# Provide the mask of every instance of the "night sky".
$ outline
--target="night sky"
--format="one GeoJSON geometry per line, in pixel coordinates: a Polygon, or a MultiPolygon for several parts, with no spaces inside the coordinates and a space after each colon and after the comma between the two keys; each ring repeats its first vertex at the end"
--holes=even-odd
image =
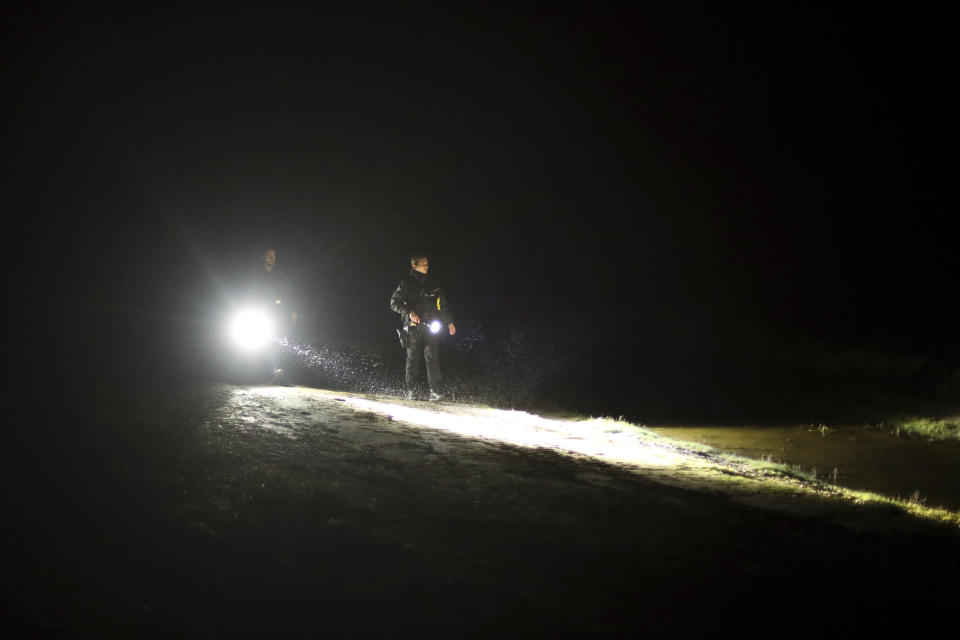
{"type": "Polygon", "coordinates": [[[958,150],[956,40],[944,15],[915,8],[848,10],[802,6],[629,8],[613,3],[414,3],[204,11],[189,3],[144,8],[126,3],[27,3],[3,11],[2,50],[6,212],[31,230],[9,234],[18,281],[28,282],[31,314],[44,320],[41,342],[65,354],[58,371],[93,363],[120,371],[185,369],[203,359],[196,349],[269,243],[300,290],[304,333],[318,341],[392,346],[396,318],[386,304],[413,251],[426,251],[456,310],[459,335],[444,348],[459,354],[457,339],[489,344],[487,357],[512,340],[550,371],[543,392],[568,395],[583,408],[642,415],[645,402],[665,415],[704,399],[701,414],[728,409],[722,398],[740,399],[830,371],[902,370],[904,366],[956,368],[960,352],[954,301],[958,274],[955,169],[958,150]]]}

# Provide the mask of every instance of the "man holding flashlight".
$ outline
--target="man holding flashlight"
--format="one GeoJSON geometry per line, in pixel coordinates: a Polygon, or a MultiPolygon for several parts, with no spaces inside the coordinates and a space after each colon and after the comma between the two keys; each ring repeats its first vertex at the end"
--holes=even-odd
{"type": "Polygon", "coordinates": [[[442,379],[439,360],[439,340],[441,332],[445,330],[452,336],[457,332],[446,298],[438,281],[428,275],[430,261],[426,255],[416,254],[410,259],[411,271],[398,285],[390,298],[390,308],[401,316],[401,341],[406,351],[405,379],[408,398],[414,400],[421,356],[426,364],[430,401],[439,401],[443,399],[441,387],[442,379]]]}
{"type": "MultiPolygon", "coordinates": [[[[254,302],[272,318],[279,338],[286,337],[297,321],[297,313],[293,306],[290,283],[286,276],[277,266],[277,250],[269,246],[261,255],[261,267],[256,270],[252,279],[250,291],[254,302]]],[[[278,344],[271,344],[268,351],[274,384],[289,384],[284,371],[280,366],[280,352],[278,344]]]]}

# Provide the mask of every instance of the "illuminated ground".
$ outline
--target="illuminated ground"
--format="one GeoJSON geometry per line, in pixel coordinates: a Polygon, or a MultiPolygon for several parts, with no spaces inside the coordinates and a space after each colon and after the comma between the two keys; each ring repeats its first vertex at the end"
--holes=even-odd
{"type": "MultiPolygon", "coordinates": [[[[496,409],[468,404],[408,402],[393,397],[369,396],[305,388],[255,387],[235,389],[220,411],[218,425],[232,424],[241,429],[284,435],[293,440],[311,433],[317,415],[336,416],[336,424],[354,426],[350,438],[371,447],[380,447],[385,434],[431,442],[433,432],[458,435],[475,441],[551,452],[583,461],[599,461],[664,485],[726,495],[734,500],[770,509],[804,513],[862,528],[911,528],[925,523],[892,515],[892,509],[854,508],[858,505],[876,503],[882,498],[811,480],[780,465],[757,464],[747,459],[719,455],[708,448],[657,436],[655,432],[628,423],[607,419],[566,419],[545,417],[522,411],[496,409]],[[388,421],[374,428],[367,423],[373,414],[388,421]],[[272,417],[262,420],[263,411],[272,417]]],[[[925,509],[905,502],[900,508],[921,518],[944,521],[960,527],[960,515],[947,510],[925,509]]]]}
{"type": "Polygon", "coordinates": [[[925,518],[882,502],[864,504],[770,468],[724,459],[615,421],[568,421],[462,405],[433,405],[300,388],[189,385],[174,389],[112,386],[91,390],[69,416],[41,465],[24,465],[4,559],[5,631],[130,636],[288,635],[475,637],[634,637],[641,634],[789,629],[804,633],[899,628],[915,630],[953,611],[950,594],[960,574],[960,536],[948,513],[925,518]]]}

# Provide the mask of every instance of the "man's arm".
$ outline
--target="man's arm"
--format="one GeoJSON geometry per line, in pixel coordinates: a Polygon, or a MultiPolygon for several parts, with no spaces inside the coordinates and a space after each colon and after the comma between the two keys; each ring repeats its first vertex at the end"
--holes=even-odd
{"type": "Polygon", "coordinates": [[[258,274],[261,281],[260,291],[258,293],[264,303],[274,307],[292,323],[297,323],[296,293],[292,281],[284,271],[275,270],[265,277],[262,273],[258,274]]]}
{"type": "Polygon", "coordinates": [[[408,313],[409,309],[404,291],[403,282],[400,282],[390,297],[390,309],[397,313],[403,314],[408,313]]]}
{"type": "Polygon", "coordinates": [[[406,325],[406,319],[408,318],[415,323],[419,323],[420,319],[410,303],[406,288],[402,280],[391,296],[390,301],[390,309],[401,315],[402,319],[406,325]]]}
{"type": "Polygon", "coordinates": [[[280,276],[280,280],[278,284],[278,293],[284,305],[292,323],[296,323],[297,317],[297,293],[293,281],[289,278],[285,272],[281,272],[280,276]]]}
{"type": "Polygon", "coordinates": [[[455,335],[456,329],[453,319],[453,314],[449,307],[446,297],[441,287],[438,291],[438,309],[443,315],[443,317],[446,322],[448,327],[449,335],[455,335]]]}

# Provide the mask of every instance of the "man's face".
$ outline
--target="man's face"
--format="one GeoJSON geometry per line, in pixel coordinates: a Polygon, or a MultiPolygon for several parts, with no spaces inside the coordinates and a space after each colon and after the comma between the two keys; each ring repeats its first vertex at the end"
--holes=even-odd
{"type": "Polygon", "coordinates": [[[422,258],[416,262],[413,268],[420,273],[427,274],[429,267],[429,263],[427,258],[422,258]]]}
{"type": "Polygon", "coordinates": [[[263,255],[263,262],[264,266],[267,270],[271,270],[275,264],[276,260],[276,254],[275,250],[271,249],[266,251],[263,255]]]}

